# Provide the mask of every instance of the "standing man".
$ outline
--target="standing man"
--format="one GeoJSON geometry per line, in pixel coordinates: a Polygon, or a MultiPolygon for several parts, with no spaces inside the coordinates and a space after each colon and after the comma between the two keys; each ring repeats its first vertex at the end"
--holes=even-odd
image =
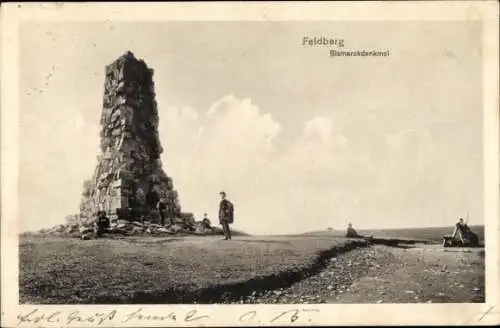
{"type": "Polygon", "coordinates": [[[159,212],[160,218],[160,223],[162,226],[165,225],[166,205],[163,198],[160,198],[160,199],[157,206],[159,212]]]}
{"type": "Polygon", "coordinates": [[[223,190],[221,193],[220,191],[221,201],[219,207],[219,219],[223,229],[224,236],[225,236],[224,240],[231,240],[231,233],[229,225],[234,222],[234,205],[230,201],[226,199],[226,194],[223,190]]]}

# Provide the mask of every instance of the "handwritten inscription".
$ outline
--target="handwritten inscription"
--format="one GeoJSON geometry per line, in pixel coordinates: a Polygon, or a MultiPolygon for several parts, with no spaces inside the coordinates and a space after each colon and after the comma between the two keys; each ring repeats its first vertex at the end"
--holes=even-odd
{"type": "Polygon", "coordinates": [[[186,315],[184,319],[184,321],[188,322],[195,321],[202,319],[209,318],[209,316],[205,315],[200,315],[202,316],[197,315],[197,311],[195,310],[190,310],[186,315]]]}
{"type": "MultiPolygon", "coordinates": [[[[211,318],[208,314],[200,313],[196,308],[184,313],[178,313],[171,311],[165,311],[165,313],[149,313],[143,308],[139,308],[131,312],[120,312],[116,310],[98,312],[89,314],[85,314],[79,311],[74,311],[66,315],[60,311],[50,312],[45,313],[37,307],[26,314],[19,314],[17,317],[18,321],[17,326],[27,323],[42,325],[47,324],[67,325],[84,323],[87,326],[107,326],[106,323],[115,322],[120,322],[124,323],[133,321],[154,322],[169,322],[176,323],[183,322],[188,323],[209,319],[211,318]]],[[[275,311],[271,313],[262,314],[254,310],[245,312],[234,319],[243,323],[272,323],[277,322],[282,323],[307,322],[311,322],[313,313],[320,311],[317,309],[304,309],[295,308],[284,311],[275,311]]]]}
{"type": "Polygon", "coordinates": [[[164,315],[150,314],[144,314],[142,308],[139,309],[131,313],[125,315],[125,320],[124,318],[123,322],[127,322],[131,320],[152,321],[174,321],[174,323],[177,319],[177,315],[173,312],[164,315]]]}
{"type": "Polygon", "coordinates": [[[299,320],[302,322],[311,322],[312,318],[311,317],[311,312],[319,312],[319,309],[289,309],[291,310],[281,311],[276,314],[274,314],[269,318],[259,318],[258,313],[254,310],[243,313],[239,318],[239,322],[252,323],[257,323],[270,322],[268,323],[280,322],[284,323],[288,322],[293,323],[299,320]]]}
{"type": "Polygon", "coordinates": [[[90,315],[83,315],[78,311],[73,312],[69,314],[66,320],[66,324],[70,324],[74,322],[85,323],[95,324],[100,325],[107,321],[112,321],[115,317],[117,313],[115,309],[114,311],[107,312],[97,313],[90,315]]]}
{"type": "Polygon", "coordinates": [[[486,311],[482,313],[478,320],[478,322],[480,322],[486,317],[493,314],[497,315],[500,314],[500,312],[494,312],[494,307],[492,306],[490,306],[486,311]]]}
{"type": "Polygon", "coordinates": [[[255,311],[250,311],[246,312],[239,317],[239,321],[242,322],[252,322],[255,318],[257,314],[257,312],[255,311]]]}
{"type": "Polygon", "coordinates": [[[61,312],[55,312],[47,314],[45,313],[40,313],[39,309],[35,309],[30,312],[29,313],[24,315],[20,314],[17,317],[18,321],[17,326],[18,326],[22,323],[36,323],[34,324],[43,323],[59,323],[60,321],[59,314],[60,316],[61,312]]]}
{"type": "Polygon", "coordinates": [[[209,319],[210,317],[205,314],[201,314],[195,309],[189,311],[181,316],[174,312],[168,312],[164,314],[157,314],[145,313],[144,309],[140,308],[132,312],[125,313],[119,317],[118,311],[114,310],[107,312],[98,312],[90,315],[81,313],[80,311],[74,311],[67,315],[63,315],[60,311],[49,313],[44,313],[37,308],[26,314],[19,314],[17,317],[18,320],[17,327],[25,323],[45,324],[49,323],[63,323],[67,325],[78,323],[84,323],[90,326],[102,326],[105,322],[116,321],[127,322],[135,320],[140,321],[165,321],[176,322],[178,321],[191,322],[199,321],[203,319],[209,319]]]}
{"type": "Polygon", "coordinates": [[[116,309],[108,312],[96,313],[89,315],[82,315],[79,311],[75,311],[64,317],[60,311],[49,313],[43,313],[37,308],[26,314],[21,314],[17,316],[18,321],[17,326],[21,325],[23,323],[33,323],[37,324],[48,323],[63,323],[63,322],[67,325],[77,322],[82,323],[94,324],[99,326],[100,325],[107,321],[113,321],[117,313],[116,309]]]}

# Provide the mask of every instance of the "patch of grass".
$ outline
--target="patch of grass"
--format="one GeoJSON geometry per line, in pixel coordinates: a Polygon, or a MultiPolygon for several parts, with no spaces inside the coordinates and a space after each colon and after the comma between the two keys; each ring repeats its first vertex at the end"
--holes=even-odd
{"type": "Polygon", "coordinates": [[[53,304],[100,303],[104,300],[111,299],[126,303],[131,299],[137,298],[138,293],[148,296],[169,291],[183,293],[201,289],[214,288],[221,285],[236,284],[278,274],[287,271],[298,271],[314,264],[321,252],[353,243],[350,239],[325,237],[310,238],[298,237],[239,237],[231,241],[222,241],[217,237],[159,238],[143,237],[115,239],[81,240],[46,236],[42,237],[20,237],[20,303],[53,304]]]}

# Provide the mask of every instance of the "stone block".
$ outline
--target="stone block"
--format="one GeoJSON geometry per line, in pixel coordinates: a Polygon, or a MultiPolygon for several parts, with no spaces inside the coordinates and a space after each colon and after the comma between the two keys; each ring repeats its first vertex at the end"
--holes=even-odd
{"type": "Polygon", "coordinates": [[[120,136],[121,136],[122,132],[123,131],[119,128],[115,128],[114,130],[113,128],[111,135],[115,137],[120,136]]]}

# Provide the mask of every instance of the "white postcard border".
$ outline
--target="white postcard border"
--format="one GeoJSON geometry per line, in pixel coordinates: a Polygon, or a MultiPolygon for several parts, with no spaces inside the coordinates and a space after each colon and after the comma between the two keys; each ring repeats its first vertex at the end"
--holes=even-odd
{"type": "MultiPolygon", "coordinates": [[[[500,305],[498,291],[500,286],[499,253],[499,186],[498,133],[499,129],[498,100],[499,83],[498,78],[498,5],[495,1],[449,2],[359,3],[354,2],[318,3],[178,3],[162,4],[158,3],[138,4],[96,3],[88,4],[22,4],[10,3],[2,6],[2,35],[1,126],[2,164],[1,168],[2,266],[2,326],[11,327],[17,325],[19,313],[27,314],[35,308],[48,315],[56,311],[62,312],[65,318],[76,310],[83,317],[116,310],[116,319],[106,321],[99,325],[96,321],[89,326],[114,327],[154,326],[224,326],[247,325],[356,325],[389,324],[490,324],[499,322],[500,305]],[[397,20],[403,21],[417,20],[436,21],[477,20],[483,21],[484,91],[484,157],[485,201],[486,282],[487,290],[485,304],[399,304],[271,305],[118,305],[114,306],[92,305],[38,306],[18,305],[18,248],[17,225],[18,129],[19,93],[18,26],[21,21],[134,21],[201,20],[240,21],[278,20],[285,21],[327,20],[346,21],[367,20],[376,21],[397,20]],[[150,314],[165,315],[171,312],[176,313],[177,321],[123,321],[127,314],[141,308],[150,314]],[[291,323],[291,312],[272,322],[273,318],[282,312],[298,308],[298,318],[291,323]],[[186,322],[186,314],[197,309],[196,316],[205,315],[210,317],[186,322]],[[256,311],[253,320],[240,321],[241,316],[250,311],[256,311]],[[317,308],[320,312],[303,312],[317,308]]],[[[88,327],[89,322],[43,322],[44,327],[60,327],[65,326],[88,327]]],[[[33,323],[32,327],[41,326],[33,323]]]]}

